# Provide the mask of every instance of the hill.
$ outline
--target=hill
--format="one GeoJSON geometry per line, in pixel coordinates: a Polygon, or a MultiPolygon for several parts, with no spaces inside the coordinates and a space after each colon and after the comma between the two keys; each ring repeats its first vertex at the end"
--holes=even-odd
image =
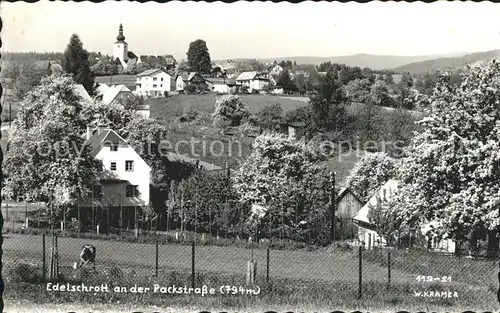
{"type": "Polygon", "coordinates": [[[500,58],[500,50],[491,50],[491,51],[471,53],[458,57],[450,57],[440,58],[412,63],[401,66],[394,68],[394,71],[399,73],[408,72],[412,74],[419,75],[427,73],[436,71],[438,69],[448,69],[455,70],[459,69],[463,67],[467,64],[480,64],[488,62],[495,58],[500,58]]]}
{"type": "MultiPolygon", "coordinates": [[[[271,63],[275,61],[286,60],[296,61],[299,64],[313,64],[318,65],[325,62],[329,62],[343,64],[350,66],[368,67],[375,70],[390,69],[410,63],[434,59],[442,57],[461,56],[466,53],[453,53],[455,54],[439,55],[407,56],[383,55],[360,54],[344,56],[321,57],[309,56],[285,57],[268,58],[258,59],[258,61],[265,63],[271,63]]],[[[239,58],[241,59],[234,59],[232,60],[245,62],[250,59],[239,58]]]]}

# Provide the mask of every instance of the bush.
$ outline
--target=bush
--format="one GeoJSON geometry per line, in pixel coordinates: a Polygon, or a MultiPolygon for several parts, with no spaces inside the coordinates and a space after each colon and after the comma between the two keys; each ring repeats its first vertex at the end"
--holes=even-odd
{"type": "Polygon", "coordinates": [[[179,122],[184,123],[189,123],[195,121],[199,118],[200,114],[201,113],[197,110],[189,107],[185,107],[183,111],[183,113],[179,118],[179,122]]]}
{"type": "Polygon", "coordinates": [[[188,85],[184,88],[184,92],[187,94],[192,94],[196,92],[197,91],[196,86],[192,85],[188,85]]]}
{"type": "Polygon", "coordinates": [[[260,126],[264,129],[271,130],[276,130],[283,121],[282,112],[283,114],[283,109],[279,103],[274,103],[276,104],[269,105],[265,107],[257,113],[255,119],[259,126],[260,126]]]}
{"type": "Polygon", "coordinates": [[[232,95],[223,96],[216,100],[214,113],[212,115],[213,122],[215,126],[224,129],[229,126],[239,126],[250,114],[246,107],[243,104],[238,96],[232,95]]]}
{"type": "Polygon", "coordinates": [[[42,282],[43,280],[42,270],[35,265],[26,263],[16,263],[12,268],[8,268],[7,272],[5,276],[9,281],[14,282],[21,282],[30,283],[34,284],[42,282]]]}
{"type": "Polygon", "coordinates": [[[169,95],[168,91],[164,91],[164,94],[163,92],[164,97],[168,97],[169,95]]]}

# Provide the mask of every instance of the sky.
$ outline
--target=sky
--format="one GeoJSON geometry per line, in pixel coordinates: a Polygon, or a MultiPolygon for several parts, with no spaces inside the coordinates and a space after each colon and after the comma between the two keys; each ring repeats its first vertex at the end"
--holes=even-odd
{"type": "Polygon", "coordinates": [[[1,35],[4,51],[23,52],[33,51],[42,52],[64,51],[73,32],[79,35],[85,49],[110,55],[118,32],[118,26],[122,22],[129,49],[138,55],[147,54],[172,54],[177,60],[185,59],[190,42],[200,38],[206,41],[212,60],[242,58],[267,58],[301,56],[341,56],[361,53],[391,55],[425,55],[484,51],[500,49],[500,4],[489,2],[440,2],[432,3],[382,2],[360,3],[318,2],[305,2],[297,4],[264,2],[211,3],[193,2],[148,3],[107,1],[101,3],[79,2],[51,2],[44,0],[34,3],[16,2],[10,3],[0,2],[0,11],[4,24],[1,35]]]}

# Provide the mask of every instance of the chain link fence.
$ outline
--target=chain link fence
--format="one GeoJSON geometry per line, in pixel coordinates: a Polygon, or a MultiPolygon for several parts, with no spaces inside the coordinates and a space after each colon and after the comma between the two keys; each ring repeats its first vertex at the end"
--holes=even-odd
{"type": "MultiPolygon", "coordinates": [[[[362,300],[385,305],[439,305],[494,308],[497,304],[496,295],[498,288],[498,266],[496,261],[483,258],[460,257],[421,250],[378,248],[368,250],[354,243],[337,243],[325,248],[278,249],[281,243],[265,241],[254,243],[239,241],[232,244],[217,245],[202,234],[185,233],[157,234],[154,242],[129,242],[101,239],[63,237],[64,233],[56,232],[56,261],[52,260],[52,234],[48,232],[37,235],[7,234],[4,238],[3,271],[7,287],[5,294],[27,290],[50,297],[50,293],[38,287],[50,282],[92,285],[109,284],[110,288],[138,286],[185,286],[195,288],[205,286],[220,288],[224,286],[243,288],[257,288],[270,297],[294,297],[300,301],[336,301],[353,302],[362,300]],[[84,244],[93,244],[96,248],[96,271],[87,266],[76,270],[73,265],[79,261],[79,255],[84,244]],[[54,262],[57,263],[57,275],[49,276],[54,262]]],[[[107,301],[117,294],[97,294],[107,301]]]]}

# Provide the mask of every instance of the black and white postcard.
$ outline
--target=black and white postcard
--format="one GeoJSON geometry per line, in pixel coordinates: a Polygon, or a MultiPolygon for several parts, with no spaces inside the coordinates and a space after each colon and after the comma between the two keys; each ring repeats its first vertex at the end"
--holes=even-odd
{"type": "Polygon", "coordinates": [[[121,1],[87,2],[1,2],[1,201],[1,289],[4,312],[145,312],[497,312],[500,308],[500,4],[489,2],[371,2],[367,3],[313,2],[125,2],[121,1]]]}

